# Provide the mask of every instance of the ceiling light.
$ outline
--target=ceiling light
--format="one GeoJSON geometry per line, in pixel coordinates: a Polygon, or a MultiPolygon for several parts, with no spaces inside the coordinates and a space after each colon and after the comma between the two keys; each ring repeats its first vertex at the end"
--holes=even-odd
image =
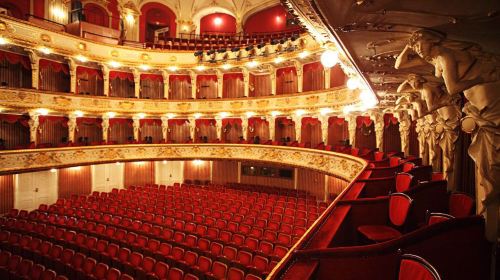
{"type": "Polygon", "coordinates": [[[271,115],[274,117],[275,117],[281,114],[281,112],[277,111],[271,111],[271,115]]]}
{"type": "Polygon", "coordinates": [[[56,173],[57,171],[57,169],[53,168],[51,169],[50,170],[51,173],[56,173]]]}
{"type": "Polygon", "coordinates": [[[298,55],[300,59],[303,59],[307,57],[308,55],[309,57],[309,52],[307,51],[303,51],[298,54],[298,55]]]}
{"type": "Polygon", "coordinates": [[[255,112],[247,112],[245,113],[248,118],[250,118],[256,114],[255,112]]]}
{"type": "Polygon", "coordinates": [[[205,162],[204,161],[197,159],[195,160],[193,160],[193,164],[197,166],[201,165],[205,162]]]}
{"type": "Polygon", "coordinates": [[[321,61],[322,65],[326,68],[330,68],[334,66],[339,62],[338,53],[328,49],[329,50],[325,50],[321,56],[321,61]]]}
{"type": "Polygon", "coordinates": [[[119,162],[114,163],[119,166],[120,165],[122,164],[119,162]]]}
{"type": "Polygon", "coordinates": [[[87,62],[88,60],[85,56],[81,55],[77,55],[76,58],[78,60],[83,63],[87,62]]]}
{"type": "Polygon", "coordinates": [[[40,108],[35,111],[38,113],[38,114],[43,116],[48,115],[49,111],[49,110],[44,108],[40,108]]]}
{"type": "Polygon", "coordinates": [[[334,111],[330,108],[321,108],[320,110],[320,114],[324,116],[328,114],[333,112],[334,111]]]}
{"type": "Polygon", "coordinates": [[[306,111],[302,109],[299,109],[295,111],[295,114],[300,117],[301,116],[305,114],[306,112],[306,111]]]}
{"type": "Polygon", "coordinates": [[[51,54],[52,53],[51,49],[48,48],[43,46],[44,47],[40,47],[39,50],[41,52],[47,55],[51,54]]]}
{"type": "Polygon", "coordinates": [[[66,17],[66,14],[62,8],[58,6],[56,6],[51,9],[51,12],[56,18],[63,19],[66,17]]]}
{"type": "Polygon", "coordinates": [[[228,112],[220,112],[219,115],[223,118],[224,118],[230,115],[228,112]]]}
{"type": "Polygon", "coordinates": [[[360,94],[360,98],[365,108],[368,109],[375,107],[377,103],[377,100],[374,94],[368,90],[363,90],[360,94]]]}
{"type": "Polygon", "coordinates": [[[218,17],[217,16],[214,20],[214,24],[217,25],[221,25],[223,22],[222,18],[218,17]]]}
{"type": "Polygon", "coordinates": [[[163,164],[167,164],[167,161],[165,160],[162,161],[163,164]]]}
{"type": "Polygon", "coordinates": [[[252,60],[253,61],[250,61],[246,63],[247,67],[252,68],[253,68],[259,65],[260,64],[256,61],[252,60]]]}
{"type": "Polygon", "coordinates": [[[177,115],[173,113],[168,113],[166,114],[167,118],[171,119],[175,117],[177,115]]]}
{"type": "Polygon", "coordinates": [[[151,67],[148,65],[143,65],[145,64],[139,66],[141,70],[146,71],[148,71],[151,67]]]}
{"type": "Polygon", "coordinates": [[[358,79],[353,77],[352,77],[348,79],[347,83],[347,87],[352,90],[358,89],[360,87],[360,83],[358,79]]]}
{"type": "Polygon", "coordinates": [[[81,169],[81,167],[79,166],[75,166],[77,167],[70,167],[69,169],[73,171],[77,171],[81,169]]]}
{"type": "Polygon", "coordinates": [[[203,71],[207,68],[203,65],[198,65],[197,67],[196,65],[196,70],[199,71],[203,71]]]}
{"type": "Polygon", "coordinates": [[[203,114],[201,113],[196,113],[193,115],[195,118],[196,119],[200,118],[203,114]]]}
{"type": "Polygon", "coordinates": [[[77,117],[83,117],[84,115],[85,114],[81,111],[77,110],[78,111],[74,111],[74,115],[77,117]]]}
{"type": "Polygon", "coordinates": [[[228,70],[232,68],[232,65],[230,64],[226,64],[222,65],[222,67],[224,70],[228,70]]]}
{"type": "Polygon", "coordinates": [[[3,45],[8,44],[8,40],[5,38],[4,37],[0,37],[0,45],[3,45]]]}
{"type": "Polygon", "coordinates": [[[167,69],[172,72],[174,72],[178,70],[178,67],[176,66],[169,66],[167,69]]]}
{"type": "Polygon", "coordinates": [[[110,60],[109,65],[114,68],[119,68],[121,65],[121,63],[115,61],[111,61],[110,60]]]}
{"type": "Polygon", "coordinates": [[[146,114],[144,113],[138,113],[137,116],[141,119],[145,118],[146,114]]]}
{"type": "Polygon", "coordinates": [[[107,112],[107,116],[110,118],[114,118],[116,115],[116,113],[114,112],[107,112]]]}
{"type": "Polygon", "coordinates": [[[344,115],[347,115],[354,110],[354,109],[352,105],[347,105],[349,106],[344,106],[343,110],[342,110],[344,115]]]}
{"type": "Polygon", "coordinates": [[[284,58],[280,57],[276,57],[274,60],[274,63],[277,64],[278,64],[284,61],[284,58]]]}
{"type": "Polygon", "coordinates": [[[130,24],[128,25],[133,25],[135,23],[135,19],[133,14],[129,13],[130,14],[127,14],[125,18],[126,18],[126,21],[130,24]]]}

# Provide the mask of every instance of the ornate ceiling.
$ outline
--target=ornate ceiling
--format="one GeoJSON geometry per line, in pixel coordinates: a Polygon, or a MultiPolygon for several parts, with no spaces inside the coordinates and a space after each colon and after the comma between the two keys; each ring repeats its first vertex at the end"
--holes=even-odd
{"type": "Polygon", "coordinates": [[[423,28],[428,28],[446,34],[447,39],[460,41],[473,42],[480,45],[483,51],[499,55],[500,51],[500,1],[451,0],[447,1],[423,0],[416,1],[412,0],[284,0],[285,4],[296,9],[296,14],[307,17],[312,26],[318,30],[317,36],[323,36],[325,42],[337,40],[350,55],[354,63],[380,97],[380,108],[393,107],[400,96],[397,92],[398,86],[405,81],[410,73],[417,73],[426,76],[434,76],[434,68],[430,65],[419,68],[405,69],[395,69],[394,65],[397,57],[404,48],[413,32],[423,28]]]}

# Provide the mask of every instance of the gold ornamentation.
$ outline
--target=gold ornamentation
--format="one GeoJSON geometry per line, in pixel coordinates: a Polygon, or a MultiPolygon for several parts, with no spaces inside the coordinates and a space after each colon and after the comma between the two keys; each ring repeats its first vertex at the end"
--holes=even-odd
{"type": "Polygon", "coordinates": [[[122,109],[126,110],[130,110],[130,109],[134,108],[134,103],[126,101],[122,102],[119,102],[119,107],[122,109]]]}
{"type": "Polygon", "coordinates": [[[112,50],[110,54],[111,54],[111,56],[116,58],[117,57],[119,56],[119,52],[116,50],[112,50]]]}
{"type": "Polygon", "coordinates": [[[72,100],[68,98],[59,96],[58,97],[54,97],[54,101],[56,105],[63,107],[68,107],[72,104],[72,100]]]}
{"type": "Polygon", "coordinates": [[[141,55],[141,59],[145,61],[149,61],[151,58],[148,54],[144,53],[142,54],[141,55]]]}
{"type": "Polygon", "coordinates": [[[80,42],[77,44],[77,48],[82,51],[86,51],[87,49],[87,45],[84,43],[80,42]]]}
{"type": "Polygon", "coordinates": [[[47,34],[42,34],[41,33],[40,38],[43,42],[50,43],[51,41],[51,37],[47,34]]]}

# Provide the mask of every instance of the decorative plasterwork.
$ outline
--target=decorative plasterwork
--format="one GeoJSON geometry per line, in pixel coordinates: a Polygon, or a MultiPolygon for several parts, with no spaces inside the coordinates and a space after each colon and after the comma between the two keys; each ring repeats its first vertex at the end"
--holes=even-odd
{"type": "Polygon", "coordinates": [[[294,166],[319,171],[329,175],[341,178],[350,182],[366,167],[367,163],[362,159],[348,155],[318,150],[279,146],[226,144],[171,144],[153,145],[121,145],[80,147],[10,151],[0,152],[0,174],[62,167],[122,161],[167,160],[182,160],[191,159],[214,160],[214,159],[259,161],[294,166]]]}
{"type": "Polygon", "coordinates": [[[251,111],[264,112],[276,110],[284,113],[298,109],[315,110],[327,107],[337,111],[342,111],[343,106],[359,103],[359,92],[350,90],[346,88],[338,88],[306,93],[253,98],[225,99],[183,100],[159,100],[101,97],[43,92],[25,89],[0,89],[0,106],[17,111],[24,112],[32,109],[43,108],[60,112],[68,112],[79,110],[89,114],[101,114],[109,111],[126,114],[143,113],[153,115],[163,115],[167,113],[185,114],[229,112],[235,114],[251,111]]]}

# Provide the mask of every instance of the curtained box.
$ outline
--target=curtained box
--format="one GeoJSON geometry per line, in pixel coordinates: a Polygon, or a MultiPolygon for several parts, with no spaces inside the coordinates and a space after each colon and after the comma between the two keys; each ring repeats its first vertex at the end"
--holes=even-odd
{"type": "Polygon", "coordinates": [[[120,36],[120,31],[118,30],[97,25],[86,22],[77,21],[66,25],[66,32],[78,36],[100,42],[110,44],[118,44],[120,36]]]}

